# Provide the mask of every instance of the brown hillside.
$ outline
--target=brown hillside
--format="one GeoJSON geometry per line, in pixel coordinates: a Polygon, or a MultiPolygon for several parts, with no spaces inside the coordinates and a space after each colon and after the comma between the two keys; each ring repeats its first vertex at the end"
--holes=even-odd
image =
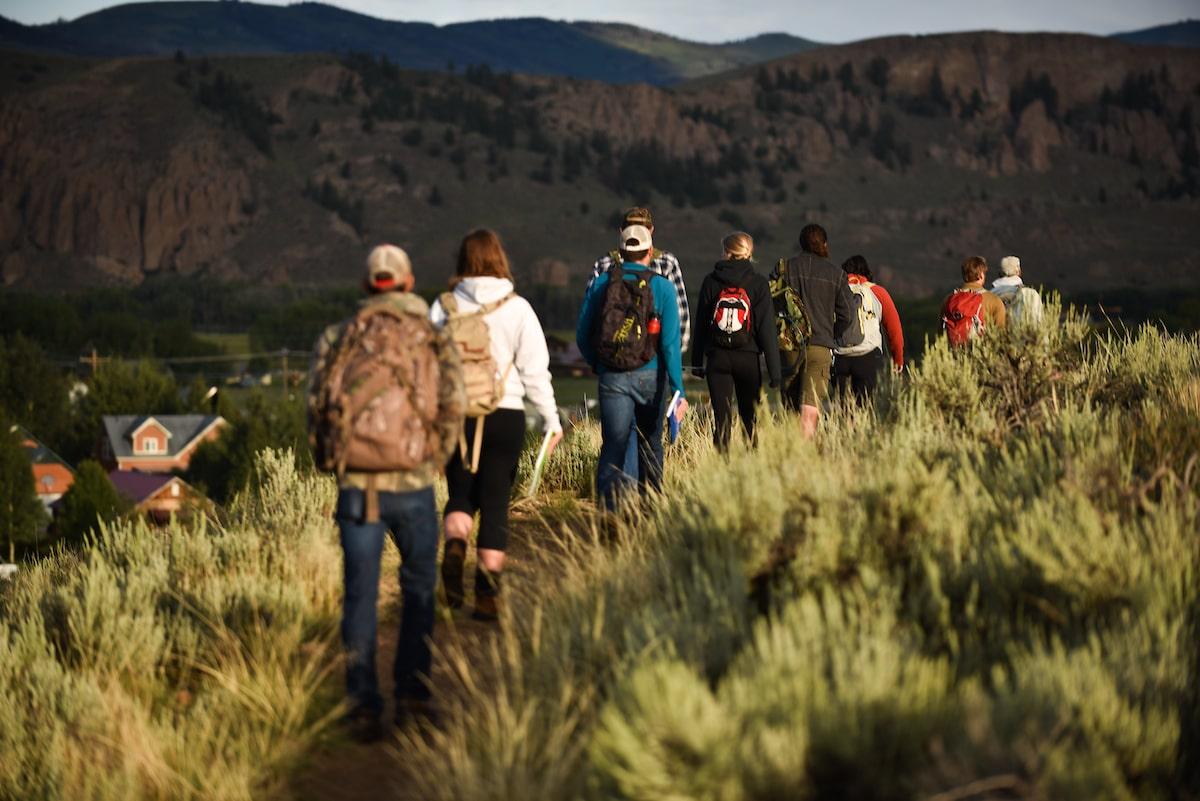
{"type": "Polygon", "coordinates": [[[632,202],[650,202],[657,212],[659,241],[677,253],[696,286],[727,229],[744,227],[756,235],[763,262],[787,253],[801,224],[818,219],[830,229],[835,259],[862,251],[897,293],[929,293],[953,281],[963,255],[1022,253],[1030,278],[1068,288],[1195,283],[1200,203],[1200,52],[1145,48],[1087,36],[973,34],[887,38],[814,51],[673,90],[560,79],[500,76],[481,69],[455,75],[401,71],[375,61],[315,56],[213,59],[80,61],[0,53],[0,274],[6,284],[59,287],[83,279],[134,282],[163,271],[302,283],[356,280],[361,254],[378,239],[404,243],[429,283],[445,278],[458,237],[476,224],[499,228],[525,275],[536,279],[551,262],[579,275],[610,243],[613,212],[632,202]]]}

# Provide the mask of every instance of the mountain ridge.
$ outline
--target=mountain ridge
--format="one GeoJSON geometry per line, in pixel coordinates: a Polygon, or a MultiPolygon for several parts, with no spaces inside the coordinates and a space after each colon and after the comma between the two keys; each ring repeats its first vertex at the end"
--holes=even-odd
{"type": "Polygon", "coordinates": [[[313,1],[284,6],[239,2],[188,1],[169,3],[131,3],[103,9],[67,22],[31,27],[0,18],[0,47],[87,56],[171,55],[178,50],[191,55],[243,55],[256,53],[361,52],[384,55],[404,68],[441,70],[449,66],[488,65],[492,70],[555,75],[612,82],[643,82],[661,86],[814,47],[816,43],[786,34],[767,34],[722,44],[699,43],[640,28],[611,23],[558,21],[537,17],[471,21],[438,26],[428,23],[385,20],[313,1]]]}

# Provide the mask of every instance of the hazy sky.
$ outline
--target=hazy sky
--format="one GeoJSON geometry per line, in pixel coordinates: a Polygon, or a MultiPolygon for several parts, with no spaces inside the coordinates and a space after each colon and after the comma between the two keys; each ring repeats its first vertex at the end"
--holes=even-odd
{"type": "MultiPolygon", "coordinates": [[[[1138,29],[1200,15],[1200,0],[911,0],[905,3],[898,0],[757,0],[743,5],[724,0],[443,0],[436,2],[409,0],[336,0],[333,5],[388,19],[444,23],[500,17],[537,16],[573,20],[597,20],[627,22],[685,38],[704,41],[724,41],[772,31],[782,31],[825,42],[842,42],[895,33],[926,33],[990,28],[1009,31],[1071,31],[1104,34],[1138,29]]],[[[0,0],[0,14],[27,24],[50,22],[59,17],[70,19],[116,3],[99,0],[0,0]]]]}

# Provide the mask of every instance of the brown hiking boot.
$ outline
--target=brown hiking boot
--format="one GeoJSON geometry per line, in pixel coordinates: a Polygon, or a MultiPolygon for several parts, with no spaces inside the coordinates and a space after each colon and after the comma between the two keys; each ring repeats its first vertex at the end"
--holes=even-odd
{"type": "Polygon", "coordinates": [[[500,616],[502,605],[498,596],[494,595],[477,596],[472,617],[476,620],[490,622],[494,622],[498,621],[500,616]]]}
{"type": "Polygon", "coordinates": [[[458,609],[463,606],[465,597],[463,585],[464,566],[466,549],[466,544],[460,539],[448,539],[445,545],[441,569],[442,582],[447,604],[451,609],[458,609]]]}

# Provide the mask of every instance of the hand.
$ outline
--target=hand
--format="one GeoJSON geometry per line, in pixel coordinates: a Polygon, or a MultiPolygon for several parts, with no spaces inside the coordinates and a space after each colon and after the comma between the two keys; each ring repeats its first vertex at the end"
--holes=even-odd
{"type": "Polygon", "coordinates": [[[682,422],[687,411],[688,411],[689,405],[686,399],[681,398],[676,407],[674,414],[677,422],[682,422]]]}
{"type": "Polygon", "coordinates": [[[901,374],[904,370],[904,365],[893,362],[892,365],[892,371],[897,374],[901,374]]]}
{"type": "Polygon", "coordinates": [[[546,450],[546,459],[549,459],[563,438],[563,433],[561,430],[554,433],[550,440],[546,450]]]}

